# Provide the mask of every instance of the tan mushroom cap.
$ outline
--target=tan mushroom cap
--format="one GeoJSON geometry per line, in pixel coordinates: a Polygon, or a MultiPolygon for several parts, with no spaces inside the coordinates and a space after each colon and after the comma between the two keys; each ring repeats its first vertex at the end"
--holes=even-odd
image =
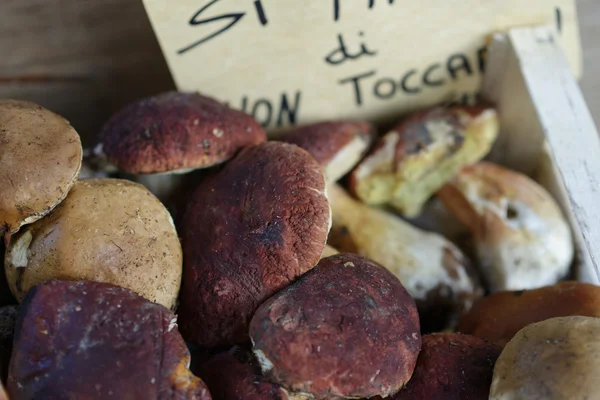
{"type": "Polygon", "coordinates": [[[5,254],[5,268],[11,290],[19,301],[34,284],[53,279],[70,280],[90,280],[110,283],[130,289],[150,300],[170,308],[174,307],[179,290],[182,272],[182,249],[171,216],[163,205],[142,185],[125,180],[102,178],[82,180],[76,183],[67,197],[50,215],[24,228],[14,236],[5,254]]]}
{"type": "Polygon", "coordinates": [[[0,100],[0,189],[0,234],[5,235],[7,241],[10,234],[17,232],[21,226],[38,220],[49,212],[64,199],[76,180],[82,163],[82,148],[79,135],[66,119],[40,106],[29,102],[10,100],[0,100]]]}
{"type": "Polygon", "coordinates": [[[495,365],[489,400],[513,400],[596,399],[600,398],[598,375],[600,371],[600,319],[591,317],[573,316],[552,318],[529,325],[519,331],[503,350],[495,365]]]}

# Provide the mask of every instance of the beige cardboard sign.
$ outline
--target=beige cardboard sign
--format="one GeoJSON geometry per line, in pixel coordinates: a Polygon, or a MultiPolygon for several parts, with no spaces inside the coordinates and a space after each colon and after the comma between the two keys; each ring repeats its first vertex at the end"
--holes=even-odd
{"type": "Polygon", "coordinates": [[[201,92],[251,114],[272,132],[287,126],[337,118],[363,118],[375,121],[384,121],[421,107],[452,100],[467,101],[477,92],[485,66],[485,43],[491,33],[511,27],[526,25],[551,25],[564,49],[575,75],[579,76],[581,69],[581,52],[574,0],[428,0],[424,1],[404,0],[143,0],[178,89],[201,92]]]}

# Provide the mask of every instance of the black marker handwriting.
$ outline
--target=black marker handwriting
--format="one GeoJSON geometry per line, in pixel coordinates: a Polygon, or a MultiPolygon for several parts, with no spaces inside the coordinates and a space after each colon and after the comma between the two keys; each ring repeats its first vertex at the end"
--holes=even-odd
{"type": "MultiPolygon", "coordinates": [[[[363,43],[360,44],[360,51],[353,54],[349,52],[346,46],[342,35],[338,33],[337,37],[338,41],[338,46],[324,58],[326,62],[332,65],[338,65],[342,63],[347,60],[352,60],[360,58],[364,55],[369,56],[375,56],[378,52],[369,50],[365,44],[363,43]]],[[[363,37],[363,32],[360,32],[359,35],[363,37]]]]}
{"type": "MultiPolygon", "coordinates": [[[[225,20],[231,21],[225,26],[209,35],[194,42],[178,50],[177,53],[181,55],[227,31],[242,19],[246,13],[242,12],[236,12],[228,13],[213,17],[200,19],[201,14],[213,5],[219,2],[221,0],[212,0],[197,11],[188,22],[189,25],[194,26],[208,24],[216,21],[225,20]]],[[[255,0],[254,4],[257,14],[260,23],[264,26],[268,24],[268,20],[262,4],[261,0],[255,0]]]]}

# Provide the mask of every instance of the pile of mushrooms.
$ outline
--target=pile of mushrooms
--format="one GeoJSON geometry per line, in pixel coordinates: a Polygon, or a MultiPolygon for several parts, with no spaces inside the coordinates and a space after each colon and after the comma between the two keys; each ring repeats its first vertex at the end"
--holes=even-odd
{"type": "Polygon", "coordinates": [[[198,93],[169,92],[138,100],[117,111],[105,124],[93,149],[83,149],[77,131],[63,118],[33,103],[0,100],[0,229],[5,273],[0,280],[0,399],[84,398],[203,399],[385,399],[579,398],[593,395],[600,310],[600,287],[566,280],[575,258],[571,230],[553,197],[531,178],[485,160],[500,131],[496,110],[489,106],[434,107],[406,116],[392,129],[382,134],[368,121],[326,121],[294,127],[273,141],[252,117],[198,93]],[[468,233],[465,244],[446,234],[452,229],[468,233]],[[531,354],[542,354],[553,362],[549,368],[531,354]],[[434,221],[426,229],[417,221],[434,221]]]}

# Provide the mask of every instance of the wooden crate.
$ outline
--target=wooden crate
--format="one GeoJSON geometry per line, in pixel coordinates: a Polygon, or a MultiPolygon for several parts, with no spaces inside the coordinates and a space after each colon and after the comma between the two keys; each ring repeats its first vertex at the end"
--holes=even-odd
{"type": "Polygon", "coordinates": [[[525,27],[512,29],[505,33],[495,35],[489,51],[489,66],[483,82],[482,95],[497,105],[501,121],[501,134],[489,157],[493,161],[523,172],[537,180],[558,200],[572,227],[576,248],[575,275],[578,280],[598,284],[600,276],[598,265],[600,261],[600,212],[597,207],[600,184],[600,141],[597,130],[579,87],[567,64],[565,57],[548,27],[525,27]]]}

